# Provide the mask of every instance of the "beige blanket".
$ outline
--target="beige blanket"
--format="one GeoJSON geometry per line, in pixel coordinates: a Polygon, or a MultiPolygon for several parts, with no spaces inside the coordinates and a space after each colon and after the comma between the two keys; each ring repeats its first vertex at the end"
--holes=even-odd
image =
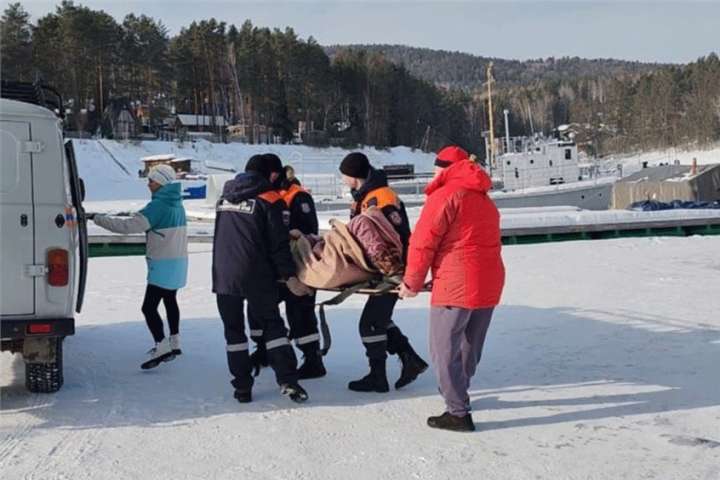
{"type": "Polygon", "coordinates": [[[303,283],[314,288],[334,288],[363,282],[378,275],[378,271],[371,266],[365,258],[363,251],[344,223],[337,220],[330,220],[331,230],[314,246],[309,238],[301,235],[291,241],[291,249],[298,271],[298,279],[303,283]]]}

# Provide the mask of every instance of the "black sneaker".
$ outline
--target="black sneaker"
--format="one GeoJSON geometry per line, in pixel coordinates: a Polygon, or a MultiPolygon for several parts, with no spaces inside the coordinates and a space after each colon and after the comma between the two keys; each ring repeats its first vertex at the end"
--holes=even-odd
{"type": "Polygon", "coordinates": [[[467,414],[462,417],[451,415],[448,411],[439,416],[432,416],[427,419],[427,423],[429,427],[434,428],[460,432],[468,432],[475,431],[475,426],[473,422],[471,414],[467,414]]]}
{"type": "Polygon", "coordinates": [[[295,383],[289,383],[281,385],[281,394],[289,397],[293,401],[297,403],[302,403],[308,400],[309,397],[307,393],[299,384],[295,383]]]}
{"type": "Polygon", "coordinates": [[[311,379],[324,377],[327,373],[323,363],[322,358],[319,354],[307,355],[304,362],[297,370],[299,380],[300,379],[311,379]]]}
{"type": "Polygon", "coordinates": [[[411,348],[405,351],[400,353],[399,356],[402,363],[402,368],[401,375],[395,384],[395,388],[399,389],[411,383],[422,373],[428,369],[428,364],[411,348]]]}
{"type": "Polygon", "coordinates": [[[234,398],[240,403],[250,403],[252,400],[252,392],[249,388],[248,390],[235,390],[234,394],[234,398]]]}

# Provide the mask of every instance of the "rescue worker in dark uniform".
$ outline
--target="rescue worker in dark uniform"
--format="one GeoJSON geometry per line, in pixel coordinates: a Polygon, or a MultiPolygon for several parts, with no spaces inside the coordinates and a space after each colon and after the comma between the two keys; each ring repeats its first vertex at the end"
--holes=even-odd
{"type": "MultiPolygon", "coordinates": [[[[386,372],[386,352],[399,355],[402,365],[401,375],[394,385],[396,389],[402,388],[416,379],[418,375],[428,369],[428,364],[414,351],[407,338],[392,321],[393,310],[398,298],[397,294],[389,293],[376,296],[369,296],[360,318],[359,327],[361,339],[365,347],[370,366],[370,373],[363,378],[349,383],[348,388],[353,391],[372,392],[387,392],[389,389],[386,372]]],[[[396,194],[388,185],[385,173],[372,167],[364,154],[356,152],[346,156],[341,163],[340,168],[344,182],[351,190],[353,201],[350,214],[351,218],[373,206],[379,208],[385,215],[399,234],[403,244],[405,258],[410,235],[410,225],[404,205],[396,194]]]]}
{"type": "MultiPolygon", "coordinates": [[[[302,296],[298,296],[286,289],[284,297],[286,314],[290,331],[289,337],[302,352],[305,360],[298,370],[299,379],[321,378],[327,374],[323,363],[320,348],[320,337],[318,329],[318,320],[315,312],[316,294],[302,296]]],[[[286,165],[276,183],[280,186],[278,192],[286,203],[285,220],[289,230],[298,230],[305,235],[312,234],[317,235],[319,231],[317,214],[313,198],[309,192],[300,186],[300,182],[293,175],[291,179],[287,177],[288,172],[294,172],[293,168],[286,165]]],[[[281,164],[280,158],[273,154],[266,154],[265,157],[271,161],[273,165],[281,164]]]]}
{"type": "MultiPolygon", "coordinates": [[[[327,374],[323,363],[320,348],[320,337],[318,329],[318,322],[315,312],[316,294],[300,296],[295,295],[285,287],[281,287],[281,300],[285,302],[286,315],[290,329],[289,337],[303,353],[304,361],[298,370],[299,379],[321,378],[327,374]]],[[[289,180],[285,174],[293,168],[288,166],[283,168],[281,160],[277,155],[270,153],[262,156],[271,172],[280,174],[273,182],[273,186],[285,202],[284,221],[289,230],[298,230],[304,234],[318,234],[318,220],[313,198],[300,184],[297,179],[289,180]]],[[[257,376],[262,367],[267,366],[267,359],[263,336],[263,330],[250,308],[248,314],[251,333],[251,337],[256,344],[256,351],[250,356],[257,376]]]]}
{"type": "Polygon", "coordinates": [[[289,246],[289,232],[283,220],[284,201],[273,189],[272,182],[278,175],[272,173],[261,155],[255,155],[247,162],[246,171],[226,183],[216,209],[212,273],[213,291],[217,296],[218,309],[223,322],[228,364],[233,378],[231,382],[235,390],[234,396],[240,402],[251,402],[253,381],[244,322],[244,308],[246,299],[249,309],[262,327],[268,362],[275,372],[277,382],[281,387],[281,393],[297,403],[308,399],[307,392],[298,384],[297,359],[288,339],[286,329],[278,308],[279,294],[278,280],[285,280],[288,288],[300,297],[313,291],[298,281],[289,246]]]}

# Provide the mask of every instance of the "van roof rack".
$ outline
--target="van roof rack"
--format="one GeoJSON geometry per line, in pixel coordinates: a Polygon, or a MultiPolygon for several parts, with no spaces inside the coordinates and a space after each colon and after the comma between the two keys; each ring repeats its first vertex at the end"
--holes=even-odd
{"type": "Polygon", "coordinates": [[[0,83],[0,97],[38,105],[45,107],[52,111],[61,118],[64,118],[64,110],[62,98],[59,92],[52,87],[37,82],[31,83],[3,79],[0,83]]]}

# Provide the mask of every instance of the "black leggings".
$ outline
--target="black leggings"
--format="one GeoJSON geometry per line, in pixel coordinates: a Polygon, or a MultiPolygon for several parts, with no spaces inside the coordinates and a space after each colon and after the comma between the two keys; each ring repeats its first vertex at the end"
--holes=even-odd
{"type": "Polygon", "coordinates": [[[165,337],[162,319],[157,310],[161,300],[163,301],[168,319],[170,334],[175,335],[179,333],[179,327],[180,313],[176,298],[177,290],[169,290],[153,285],[148,285],[146,289],[145,295],[142,307],[142,312],[145,317],[147,325],[156,343],[161,342],[165,337]]]}

